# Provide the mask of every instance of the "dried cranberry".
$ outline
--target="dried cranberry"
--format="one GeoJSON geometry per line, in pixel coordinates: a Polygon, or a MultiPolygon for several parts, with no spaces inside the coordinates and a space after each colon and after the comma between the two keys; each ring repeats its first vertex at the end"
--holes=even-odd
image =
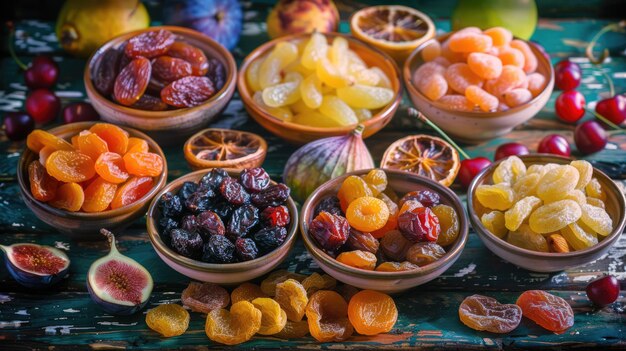
{"type": "Polygon", "coordinates": [[[320,212],[325,211],[335,215],[344,216],[340,206],[340,202],[338,196],[328,196],[323,198],[316,207],[314,212],[314,216],[317,216],[320,212]]]}
{"type": "Polygon", "coordinates": [[[225,227],[221,218],[214,212],[209,210],[201,213],[197,215],[197,224],[199,232],[204,236],[207,237],[214,235],[225,235],[225,227]]]}
{"type": "Polygon", "coordinates": [[[202,260],[206,262],[213,263],[232,263],[235,259],[234,255],[235,249],[235,245],[224,236],[219,235],[215,235],[210,237],[208,241],[204,244],[202,256],[202,260]]]}
{"type": "Polygon", "coordinates": [[[250,168],[243,170],[240,174],[239,178],[240,182],[244,187],[248,191],[252,193],[260,192],[268,187],[270,183],[270,177],[266,171],[262,168],[258,167],[256,168],[250,168]]]}
{"type": "Polygon", "coordinates": [[[198,190],[198,184],[188,181],[183,183],[177,194],[179,196],[183,203],[186,202],[189,197],[198,190]]]}
{"type": "Polygon", "coordinates": [[[250,230],[259,222],[259,213],[258,209],[254,206],[250,205],[244,205],[234,210],[232,215],[228,223],[227,232],[228,236],[232,238],[241,237],[247,235],[250,230]]]}
{"type": "Polygon", "coordinates": [[[271,206],[264,209],[261,214],[261,219],[267,226],[271,227],[275,227],[277,226],[282,227],[287,226],[290,222],[290,216],[289,211],[287,207],[283,205],[274,207],[271,206]]]}
{"type": "Polygon", "coordinates": [[[185,216],[181,219],[180,228],[190,232],[197,232],[197,223],[196,218],[197,217],[192,214],[191,215],[187,215],[185,216]]]}
{"type": "Polygon", "coordinates": [[[199,234],[190,232],[183,229],[173,229],[170,234],[171,238],[171,246],[173,250],[182,255],[189,258],[198,258],[202,252],[203,248],[203,241],[199,234]]]}
{"type": "Polygon", "coordinates": [[[350,226],[346,218],[324,211],[323,211],[312,220],[309,226],[309,233],[318,243],[322,249],[332,252],[336,251],[347,241],[350,231],[350,226]]]}
{"type": "Polygon", "coordinates": [[[229,178],[228,173],[223,169],[219,168],[215,168],[203,176],[199,183],[200,188],[204,189],[217,190],[220,186],[224,178],[229,178]]]}
{"type": "Polygon", "coordinates": [[[189,197],[185,202],[185,206],[187,210],[193,213],[200,213],[205,211],[209,209],[211,204],[211,198],[208,193],[201,190],[199,190],[189,196],[189,197]]]}
{"type": "Polygon", "coordinates": [[[179,217],[182,211],[182,206],[180,198],[176,195],[169,192],[165,192],[159,200],[159,207],[161,211],[162,216],[175,219],[179,217]]]}
{"type": "Polygon", "coordinates": [[[269,253],[271,251],[282,244],[285,240],[287,236],[287,230],[283,227],[275,227],[273,228],[264,228],[260,230],[253,235],[253,240],[256,242],[257,246],[263,254],[269,253]]]}
{"type": "Polygon", "coordinates": [[[258,256],[258,250],[256,244],[252,239],[246,238],[238,238],[235,242],[235,250],[238,257],[242,261],[248,261],[254,259],[258,256]]]}
{"type": "Polygon", "coordinates": [[[250,201],[250,196],[243,186],[237,182],[234,178],[225,178],[222,182],[220,186],[220,194],[230,203],[236,205],[241,205],[250,201]]]}
{"type": "Polygon", "coordinates": [[[270,206],[278,206],[284,203],[289,197],[290,193],[290,189],[284,184],[280,183],[280,184],[273,185],[262,191],[252,195],[252,202],[260,208],[264,208],[270,206]]]}
{"type": "Polygon", "coordinates": [[[428,207],[419,207],[403,213],[398,217],[398,227],[401,232],[409,241],[416,242],[429,241],[433,242],[436,241],[441,230],[437,216],[428,207]]]}
{"type": "Polygon", "coordinates": [[[412,200],[416,200],[420,202],[423,206],[427,207],[431,207],[440,204],[440,196],[435,192],[428,190],[419,190],[417,191],[413,191],[408,193],[403,196],[399,202],[399,207],[407,201],[412,200]]]}

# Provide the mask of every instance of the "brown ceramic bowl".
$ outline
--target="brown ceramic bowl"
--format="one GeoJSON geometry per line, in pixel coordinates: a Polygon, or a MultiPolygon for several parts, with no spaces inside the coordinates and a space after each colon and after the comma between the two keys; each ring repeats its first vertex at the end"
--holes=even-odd
{"type": "Polygon", "coordinates": [[[230,52],[218,43],[202,33],[190,29],[173,26],[160,26],[126,33],[112,39],[99,48],[88,60],[84,73],[84,82],[86,91],[92,104],[104,121],[120,125],[128,126],[142,131],[149,135],[162,144],[171,144],[182,141],[187,137],[205,127],[219,116],[220,112],[225,109],[235,90],[237,71],[236,64],[230,52]],[[147,31],[156,31],[162,29],[168,30],[177,35],[179,39],[203,50],[207,56],[216,58],[222,63],[226,70],[226,81],[224,86],[212,97],[198,106],[161,111],[149,111],[136,109],[118,104],[109,97],[101,95],[94,87],[91,76],[93,70],[99,63],[105,51],[111,48],[117,48],[132,37],[147,31]]]}
{"type": "MultiPolygon", "coordinates": [[[[597,178],[607,195],[605,203],[607,212],[613,220],[613,231],[597,244],[587,249],[565,253],[547,253],[528,250],[513,245],[489,232],[482,224],[478,212],[480,205],[475,196],[476,188],[482,184],[491,184],[492,174],[502,160],[491,165],[476,176],[468,189],[467,204],[471,224],[484,244],[495,254],[503,259],[528,270],[538,272],[555,272],[584,265],[601,257],[614,245],[621,235],[626,225],[626,205],[624,195],[613,181],[604,173],[594,168],[593,177],[597,178]]],[[[534,154],[520,157],[526,165],[553,163],[560,164],[569,164],[573,159],[547,154],[534,154]]]]}
{"type": "Polygon", "coordinates": [[[469,112],[451,110],[441,103],[436,101],[432,101],[421,93],[414,84],[412,78],[414,73],[420,65],[424,63],[421,53],[432,41],[444,42],[453,32],[429,40],[418,46],[406,60],[403,69],[403,78],[409,96],[416,108],[448,134],[458,140],[470,143],[476,143],[488,140],[507,134],[515,127],[531,119],[546,105],[552,93],[554,85],[554,71],[550,62],[532,43],[528,43],[538,60],[538,67],[536,72],[543,74],[547,81],[544,90],[530,101],[522,105],[504,111],[492,112],[473,111],[469,112]]]}
{"type": "Polygon", "coordinates": [[[319,248],[318,243],[308,234],[309,224],[313,219],[315,209],[321,200],[328,196],[336,195],[342,183],[348,176],[353,175],[361,176],[366,174],[371,170],[358,170],[333,179],[321,185],[311,194],[302,207],[300,218],[300,227],[305,246],[314,259],[325,272],[342,282],[363,289],[371,289],[391,293],[400,292],[428,282],[443,274],[459,257],[468,239],[468,221],[462,203],[456,194],[448,188],[424,177],[402,171],[392,170],[384,170],[387,176],[389,186],[399,195],[421,189],[428,189],[436,192],[440,195],[443,204],[453,207],[459,217],[460,231],[457,240],[446,248],[446,254],[441,259],[412,271],[390,272],[371,271],[352,267],[339,262],[319,248]]]}
{"type": "MultiPolygon", "coordinates": [[[[157,177],[153,188],[139,200],[129,205],[116,209],[97,213],[71,212],[53,207],[43,202],[37,200],[31,195],[28,171],[28,165],[34,160],[38,160],[39,155],[26,148],[19,161],[17,172],[17,176],[21,194],[26,204],[39,219],[70,237],[80,240],[96,240],[105,239],[99,232],[102,227],[114,232],[124,228],[139,218],[145,215],[150,201],[159,190],[167,183],[167,164],[165,156],[158,144],[145,134],[130,128],[122,127],[130,136],[145,139],[149,146],[150,151],[161,156],[164,163],[163,173],[157,177]]],[[[69,141],[70,137],[90,127],[97,122],[78,122],[51,128],[48,132],[69,141]]]]}
{"type": "MultiPolygon", "coordinates": [[[[148,211],[147,222],[148,235],[157,254],[166,264],[178,272],[186,276],[199,281],[230,285],[242,283],[259,277],[271,271],[285,259],[294,245],[298,226],[298,212],[294,202],[290,197],[286,202],[291,218],[291,222],[288,228],[287,238],[283,244],[270,253],[250,261],[226,264],[207,263],[182,256],[166,245],[161,238],[158,227],[158,222],[161,216],[158,206],[158,202],[161,195],[167,192],[176,193],[185,181],[198,182],[210,169],[194,171],[167,184],[153,199],[148,211]]],[[[239,176],[239,171],[230,170],[229,174],[234,177],[239,176]]]]}
{"type": "MultiPolygon", "coordinates": [[[[285,41],[300,41],[309,38],[311,34],[304,33],[291,35],[275,39],[260,46],[251,52],[245,59],[240,67],[237,85],[239,93],[246,109],[251,116],[267,130],[291,143],[302,144],[318,139],[333,136],[346,135],[356,127],[351,126],[332,128],[323,128],[307,126],[285,121],[275,117],[260,107],[253,99],[253,92],[246,82],[245,74],[251,63],[263,57],[271,51],[277,43],[285,41]]],[[[341,36],[348,40],[350,49],[354,51],[370,66],[377,66],[389,77],[395,97],[391,102],[368,120],[362,123],[365,127],[362,137],[367,138],[377,132],[390,122],[400,104],[402,96],[402,85],[399,70],[393,60],[388,55],[353,38],[348,35],[336,33],[324,33],[330,42],[335,37],[341,36]]]]}

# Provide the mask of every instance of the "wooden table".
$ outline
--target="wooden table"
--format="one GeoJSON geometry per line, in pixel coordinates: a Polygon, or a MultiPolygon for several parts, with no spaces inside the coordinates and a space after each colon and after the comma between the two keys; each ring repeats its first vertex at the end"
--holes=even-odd
{"type": "MultiPolygon", "coordinates": [[[[583,347],[626,348],[625,315],[626,300],[622,294],[617,303],[602,309],[592,308],[584,292],[587,282],[605,273],[613,274],[626,283],[624,257],[626,253],[626,238],[621,238],[607,255],[583,267],[553,274],[533,273],[503,261],[486,249],[475,233],[471,231],[469,241],[460,259],[443,275],[436,280],[395,297],[400,313],[397,324],[391,333],[374,337],[353,336],[348,342],[319,344],[312,338],[285,341],[270,337],[256,337],[238,348],[271,348],[408,349],[418,347],[438,349],[461,348],[515,349],[548,347],[559,348],[583,347]],[[459,323],[457,308],[466,296],[476,293],[492,296],[505,303],[514,303],[520,292],[529,289],[546,289],[566,299],[575,311],[575,326],[562,335],[550,334],[525,318],[515,331],[505,335],[476,332],[459,323]]],[[[129,317],[117,317],[106,314],[90,300],[85,284],[86,272],[91,263],[107,251],[104,242],[83,242],[70,240],[35,218],[20,198],[16,177],[16,165],[25,144],[8,142],[4,137],[0,143],[0,243],[35,242],[66,250],[72,261],[70,277],[58,286],[39,292],[21,287],[8,277],[4,269],[0,270],[0,349],[107,348],[230,348],[209,341],[204,332],[205,316],[192,312],[189,330],[182,336],[163,340],[144,323],[145,311],[129,317]]],[[[603,44],[622,54],[600,68],[592,66],[584,57],[584,45],[608,20],[541,20],[533,39],[547,48],[555,61],[571,56],[583,69],[584,78],[580,90],[586,97],[589,106],[609,92],[601,69],[612,77],[619,93],[626,91],[626,60],[623,55],[626,40],[624,34],[609,34],[603,44]]],[[[18,21],[15,45],[19,55],[28,61],[32,55],[41,52],[52,54],[61,66],[61,78],[55,90],[64,102],[85,99],[82,74],[85,61],[67,56],[57,47],[52,22],[18,21]]],[[[155,285],[148,309],[163,303],[180,302],[180,293],[190,280],[167,267],[152,250],[142,218],[118,236],[120,250],[143,264],[153,275],[155,285]]],[[[552,99],[537,117],[501,139],[465,148],[470,155],[492,157],[495,146],[513,139],[525,143],[532,151],[543,136],[552,133],[564,134],[572,143],[573,126],[560,123],[554,116],[554,92],[552,99]]],[[[280,177],[284,165],[293,148],[264,130],[247,115],[236,95],[221,118],[210,126],[254,131],[265,137],[270,145],[268,157],[264,165],[274,178],[280,177]]],[[[404,135],[433,132],[407,117],[406,108],[410,104],[405,96],[402,107],[389,126],[366,142],[377,162],[390,143],[404,135]]],[[[7,54],[0,60],[0,111],[21,110],[27,92],[18,68],[7,54]]],[[[238,62],[252,49],[266,40],[261,24],[265,19],[266,7],[247,9],[244,36],[235,52],[238,62]]],[[[626,163],[626,135],[612,134],[607,149],[586,159],[626,163]]],[[[300,241],[282,267],[302,273],[319,271],[300,241]]],[[[190,171],[183,158],[182,144],[166,149],[170,181],[190,171]]],[[[448,20],[439,20],[435,22],[440,32],[450,29],[448,20]]],[[[348,31],[347,24],[342,22],[341,31],[348,31]]]]}

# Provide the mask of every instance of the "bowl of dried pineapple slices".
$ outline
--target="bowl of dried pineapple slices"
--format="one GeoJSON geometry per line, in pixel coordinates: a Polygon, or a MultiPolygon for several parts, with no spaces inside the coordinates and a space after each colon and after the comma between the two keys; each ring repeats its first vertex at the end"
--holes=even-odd
{"type": "Polygon", "coordinates": [[[472,225],[485,245],[498,256],[520,267],[537,272],[554,272],[586,264],[604,255],[618,239],[626,226],[626,208],[624,195],[611,179],[586,161],[545,154],[535,154],[520,157],[511,156],[487,168],[474,179],[468,191],[468,212],[472,225]]]}

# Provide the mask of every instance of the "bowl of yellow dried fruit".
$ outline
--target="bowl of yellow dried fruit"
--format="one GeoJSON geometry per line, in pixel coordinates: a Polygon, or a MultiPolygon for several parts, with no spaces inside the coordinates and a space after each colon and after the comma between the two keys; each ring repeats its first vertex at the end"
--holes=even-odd
{"type": "Polygon", "coordinates": [[[520,267],[537,272],[554,272],[586,264],[604,255],[618,239],[626,226],[626,207],[624,195],[609,177],[586,161],[544,154],[520,156],[511,156],[487,168],[474,179],[468,190],[468,210],[471,223],[485,245],[496,255],[520,267]]]}

